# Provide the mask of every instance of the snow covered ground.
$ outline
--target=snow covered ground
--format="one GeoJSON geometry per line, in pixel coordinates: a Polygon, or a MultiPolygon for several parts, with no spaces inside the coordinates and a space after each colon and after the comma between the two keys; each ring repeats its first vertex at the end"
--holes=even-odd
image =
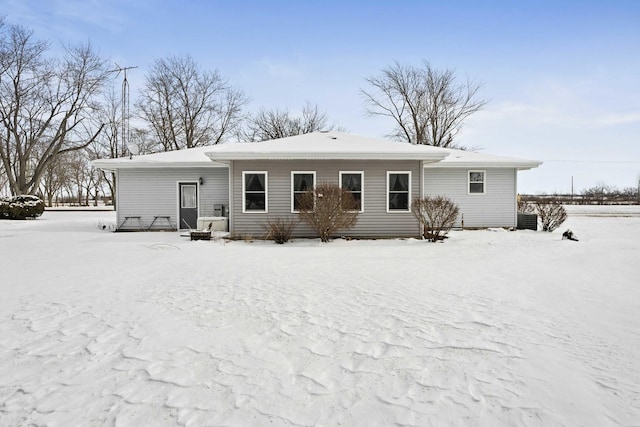
{"type": "Polygon", "coordinates": [[[574,207],[567,223],[554,233],[492,230],[453,232],[444,245],[413,240],[335,241],[324,245],[315,240],[301,240],[281,246],[263,242],[192,242],[176,233],[111,233],[96,226],[114,223],[113,212],[46,212],[39,221],[0,221],[0,425],[86,426],[90,425],[289,426],[500,426],[640,426],[640,208],[625,208],[624,216],[583,215],[574,207]],[[561,232],[570,227],[581,241],[561,241],[561,232]]]}

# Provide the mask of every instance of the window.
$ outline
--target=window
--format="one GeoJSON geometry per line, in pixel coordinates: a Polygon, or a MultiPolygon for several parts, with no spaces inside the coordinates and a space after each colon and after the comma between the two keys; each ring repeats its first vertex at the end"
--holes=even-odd
{"type": "Polygon", "coordinates": [[[388,195],[387,200],[387,212],[410,212],[410,192],[411,172],[401,172],[387,172],[387,191],[388,195]]]}
{"type": "Polygon", "coordinates": [[[267,212],[268,200],[267,193],[268,183],[267,172],[243,172],[243,212],[267,212]]]}
{"type": "Polygon", "coordinates": [[[363,198],[363,172],[357,171],[359,172],[341,172],[339,173],[340,177],[340,187],[350,192],[353,196],[357,203],[357,209],[360,213],[364,211],[363,198]]]}
{"type": "Polygon", "coordinates": [[[196,185],[181,185],[181,208],[188,208],[192,209],[197,207],[197,192],[196,185]]]}
{"type": "Polygon", "coordinates": [[[299,212],[300,208],[300,197],[306,192],[314,189],[315,185],[315,171],[291,171],[292,187],[291,185],[292,191],[291,200],[292,212],[299,212]]]}
{"type": "Polygon", "coordinates": [[[485,194],[485,171],[468,171],[468,184],[469,182],[468,190],[469,194],[485,194]]]}

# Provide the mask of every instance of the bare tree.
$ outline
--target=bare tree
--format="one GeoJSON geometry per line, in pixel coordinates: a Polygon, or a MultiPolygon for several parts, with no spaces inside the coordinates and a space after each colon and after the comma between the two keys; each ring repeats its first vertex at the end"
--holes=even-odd
{"type": "Polygon", "coordinates": [[[83,149],[92,143],[102,130],[103,126],[93,127],[87,118],[95,108],[95,97],[100,91],[107,76],[105,61],[98,56],[89,44],[66,48],[62,58],[47,57],[48,46],[46,42],[34,40],[31,31],[21,26],[12,25],[0,28],[0,156],[7,176],[10,190],[13,194],[31,194],[37,191],[40,180],[48,165],[60,154],[83,149]]]}
{"type": "Polygon", "coordinates": [[[369,115],[390,117],[395,121],[396,127],[389,137],[412,143],[454,148],[464,148],[454,140],[460,130],[465,119],[485,106],[487,101],[476,98],[482,85],[468,80],[464,83],[459,83],[453,71],[448,69],[438,70],[425,61],[422,67],[406,66],[397,62],[381,71],[381,75],[365,79],[372,89],[360,91],[365,99],[366,110],[369,115]]]}
{"type": "Polygon", "coordinates": [[[4,166],[1,162],[0,165],[0,197],[1,197],[10,193],[8,187],[8,178],[6,173],[4,170],[4,166]]]}
{"type": "Polygon", "coordinates": [[[92,152],[86,150],[77,150],[56,156],[55,161],[51,162],[46,169],[43,175],[40,183],[39,192],[46,201],[48,206],[52,206],[54,196],[60,192],[65,187],[71,194],[75,194],[76,203],[79,205],[88,205],[90,197],[94,200],[94,204],[97,204],[97,197],[103,190],[104,179],[100,171],[92,167],[89,161],[92,152]]]}
{"type": "Polygon", "coordinates": [[[88,206],[91,198],[93,201],[93,206],[98,206],[98,199],[100,194],[104,194],[105,175],[99,170],[91,166],[87,160],[87,172],[85,175],[85,179],[83,183],[85,198],[85,205],[88,206]]]}
{"type": "Polygon", "coordinates": [[[622,199],[623,198],[624,199],[631,200],[640,198],[639,188],[637,187],[626,187],[621,189],[619,193],[622,199]]]}
{"type": "Polygon", "coordinates": [[[614,187],[607,185],[603,183],[597,183],[596,185],[590,188],[583,190],[582,195],[586,198],[596,202],[597,204],[601,205],[605,204],[605,200],[616,191],[614,187]]]}
{"type": "MultiPolygon", "coordinates": [[[[99,110],[95,114],[94,119],[96,122],[105,123],[103,131],[96,139],[95,143],[87,148],[88,153],[91,160],[109,158],[118,158],[126,155],[127,151],[127,147],[122,139],[121,129],[122,123],[122,114],[121,110],[122,106],[120,95],[116,93],[115,89],[112,87],[105,93],[104,98],[99,110]]],[[[102,170],[100,172],[104,179],[114,200],[115,200],[116,182],[116,173],[102,170]]]]}
{"type": "Polygon", "coordinates": [[[146,121],[165,151],[222,143],[236,129],[242,118],[242,109],[248,100],[241,91],[231,87],[226,80],[216,71],[211,72],[201,69],[191,56],[186,55],[157,59],[152,66],[136,104],[142,119],[146,121]]]}
{"type": "Polygon", "coordinates": [[[48,163],[42,176],[38,191],[49,207],[53,207],[53,200],[55,195],[59,193],[62,188],[68,183],[68,170],[65,155],[56,156],[56,157],[53,161],[48,163]]]}
{"type": "Polygon", "coordinates": [[[84,191],[90,172],[90,166],[84,152],[77,151],[76,152],[70,153],[64,155],[66,164],[68,169],[68,175],[67,184],[71,189],[75,190],[76,200],[77,205],[80,206],[84,205],[86,198],[84,191]]]}
{"type": "Polygon", "coordinates": [[[240,139],[247,141],[255,142],[281,138],[309,133],[322,130],[332,130],[338,127],[334,123],[330,123],[325,113],[319,111],[318,106],[308,103],[303,107],[301,116],[292,116],[288,110],[280,110],[276,109],[270,110],[262,109],[256,114],[248,119],[245,129],[243,129],[240,139]]]}

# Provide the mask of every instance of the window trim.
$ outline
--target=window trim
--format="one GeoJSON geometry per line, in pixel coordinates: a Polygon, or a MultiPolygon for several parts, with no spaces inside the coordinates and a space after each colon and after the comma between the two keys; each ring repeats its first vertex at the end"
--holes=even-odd
{"type": "Polygon", "coordinates": [[[393,214],[399,213],[400,214],[407,213],[411,213],[411,203],[412,171],[386,171],[386,212],[393,214]],[[389,183],[389,179],[391,174],[403,174],[408,175],[408,206],[407,210],[400,210],[398,209],[390,210],[389,204],[390,188],[389,183]]]}
{"type": "Polygon", "coordinates": [[[299,174],[309,174],[313,175],[313,184],[312,188],[315,189],[316,185],[316,171],[291,171],[290,188],[290,203],[291,213],[299,213],[300,211],[294,209],[294,175],[299,174]]]}
{"type": "MultiPolygon", "coordinates": [[[[487,178],[486,170],[467,170],[467,194],[473,196],[480,195],[484,195],[486,194],[487,178]],[[482,183],[482,187],[483,191],[481,192],[472,192],[471,189],[471,183],[472,185],[471,177],[471,173],[473,173],[476,172],[482,173],[483,179],[481,183],[482,183]]],[[[474,182],[475,184],[480,183],[478,182],[474,182]]]]}
{"type": "Polygon", "coordinates": [[[264,214],[268,213],[268,171],[242,171],[242,213],[249,213],[264,214]],[[265,192],[264,190],[265,198],[265,209],[261,211],[257,210],[246,210],[246,174],[263,174],[265,177],[265,192]]]}
{"type": "Polygon", "coordinates": [[[364,213],[364,171],[339,171],[339,186],[342,190],[342,185],[343,181],[342,178],[343,174],[359,174],[361,178],[360,182],[361,186],[360,191],[361,198],[360,199],[360,210],[354,210],[354,212],[364,213]]]}

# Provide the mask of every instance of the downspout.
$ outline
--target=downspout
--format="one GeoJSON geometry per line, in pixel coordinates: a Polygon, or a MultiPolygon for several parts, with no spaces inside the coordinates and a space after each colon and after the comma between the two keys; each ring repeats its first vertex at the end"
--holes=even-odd
{"type": "Polygon", "coordinates": [[[424,161],[420,161],[420,181],[419,185],[420,191],[420,198],[424,198],[425,197],[424,190],[424,179],[425,175],[424,173],[425,163],[424,161]]]}
{"type": "MultiPolygon", "coordinates": [[[[425,196],[424,191],[424,183],[425,173],[424,171],[425,167],[425,163],[423,159],[421,162],[420,160],[420,170],[419,177],[420,175],[419,190],[419,196],[422,200],[425,196]]],[[[424,234],[423,223],[422,225],[419,220],[418,224],[419,230],[419,234],[420,238],[423,238],[424,234]]]]}
{"type": "Polygon", "coordinates": [[[228,207],[229,205],[228,214],[228,221],[229,233],[231,233],[234,228],[234,196],[233,191],[234,169],[234,161],[230,160],[228,164],[228,182],[229,188],[228,207]]]}
{"type": "Polygon", "coordinates": [[[116,193],[115,198],[116,222],[115,227],[115,231],[119,231],[118,228],[118,224],[120,224],[119,216],[121,204],[119,199],[121,194],[120,188],[120,184],[121,180],[120,181],[119,173],[120,169],[116,169],[115,171],[115,175],[116,179],[115,186],[116,193]]]}
{"type": "Polygon", "coordinates": [[[514,222],[513,227],[517,229],[518,207],[518,187],[517,183],[518,173],[518,169],[514,167],[514,192],[513,196],[514,204],[514,219],[513,217],[514,222]]]}

